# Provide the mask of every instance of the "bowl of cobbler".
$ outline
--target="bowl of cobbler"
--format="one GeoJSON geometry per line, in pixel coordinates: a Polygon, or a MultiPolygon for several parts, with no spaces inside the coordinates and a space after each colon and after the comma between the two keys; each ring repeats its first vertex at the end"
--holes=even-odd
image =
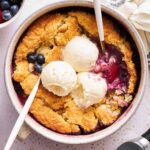
{"type": "Polygon", "coordinates": [[[43,136],[58,142],[73,144],[90,143],[102,139],[116,131],[126,123],[128,119],[132,116],[139,105],[142,98],[146,80],[147,70],[147,66],[143,43],[134,27],[124,18],[117,12],[107,6],[102,5],[105,41],[105,52],[101,51],[96,21],[92,1],[63,1],[59,3],[54,3],[39,10],[30,16],[19,28],[15,34],[9,46],[5,64],[5,76],[6,86],[11,100],[16,110],[20,112],[39,77],[42,79],[37,93],[25,121],[31,128],[43,136]]]}

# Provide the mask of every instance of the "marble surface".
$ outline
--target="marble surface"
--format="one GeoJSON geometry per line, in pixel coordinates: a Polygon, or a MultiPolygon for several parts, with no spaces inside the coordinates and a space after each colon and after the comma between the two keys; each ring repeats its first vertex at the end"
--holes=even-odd
{"type": "MultiPolygon", "coordinates": [[[[21,141],[17,140],[13,143],[12,150],[54,150],[52,149],[59,150],[92,150],[115,150],[117,146],[121,144],[123,142],[136,137],[140,135],[147,130],[150,126],[150,91],[150,80],[149,78],[147,83],[146,88],[142,102],[134,115],[127,123],[127,124],[114,134],[100,141],[94,143],[81,145],[67,145],[54,142],[43,137],[34,132],[32,132],[30,136],[25,140],[21,142],[21,141]]],[[[23,10],[22,14],[19,17],[15,22],[5,28],[0,30],[0,150],[2,150],[6,141],[15,122],[18,116],[18,115],[11,102],[8,96],[5,85],[4,78],[4,66],[5,56],[7,52],[7,48],[11,39],[11,38],[23,20],[25,20],[31,13],[47,4],[51,3],[55,0],[26,0],[23,10]]]]}

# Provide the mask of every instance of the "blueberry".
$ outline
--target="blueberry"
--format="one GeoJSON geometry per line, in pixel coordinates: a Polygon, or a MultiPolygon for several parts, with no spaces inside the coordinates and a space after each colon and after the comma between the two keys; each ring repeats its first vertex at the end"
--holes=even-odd
{"type": "Polygon", "coordinates": [[[3,0],[3,2],[2,0],[0,4],[2,9],[5,10],[10,9],[10,5],[9,1],[5,0],[3,0]]]}
{"type": "Polygon", "coordinates": [[[11,19],[13,17],[10,11],[9,10],[5,10],[2,12],[2,16],[5,21],[7,21],[11,19]]]}
{"type": "Polygon", "coordinates": [[[29,63],[35,63],[36,61],[37,56],[36,53],[30,53],[27,55],[27,59],[29,63]]]}
{"type": "Polygon", "coordinates": [[[41,73],[42,71],[42,66],[40,64],[36,64],[34,65],[34,69],[37,73],[41,73]]]}
{"type": "Polygon", "coordinates": [[[37,63],[42,65],[43,64],[45,63],[45,58],[43,54],[38,54],[37,57],[36,62],[37,60],[37,63]]]}
{"type": "Polygon", "coordinates": [[[16,5],[12,5],[10,8],[10,12],[11,10],[12,15],[14,15],[18,12],[19,8],[18,5],[14,4],[16,5]]]}

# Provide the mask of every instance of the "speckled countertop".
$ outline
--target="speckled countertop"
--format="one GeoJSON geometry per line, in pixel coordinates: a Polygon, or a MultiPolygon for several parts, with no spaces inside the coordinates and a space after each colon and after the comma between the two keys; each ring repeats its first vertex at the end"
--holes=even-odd
{"type": "MultiPolygon", "coordinates": [[[[26,140],[22,141],[16,140],[12,148],[12,150],[92,150],[115,150],[115,148],[123,142],[136,137],[140,135],[147,130],[150,126],[150,78],[149,78],[147,83],[146,88],[142,102],[140,106],[134,115],[127,123],[125,126],[114,134],[100,141],[91,144],[77,145],[67,145],[54,142],[43,137],[34,132],[31,133],[31,134],[26,140]]],[[[11,102],[9,99],[6,89],[4,81],[4,65],[5,57],[7,50],[8,43],[10,42],[12,36],[19,25],[27,17],[33,12],[38,9],[42,7],[48,3],[51,3],[55,0],[26,0],[26,3],[23,12],[15,22],[9,26],[5,28],[0,30],[0,150],[2,150],[7,139],[14,124],[16,120],[18,115],[11,102]]]]}

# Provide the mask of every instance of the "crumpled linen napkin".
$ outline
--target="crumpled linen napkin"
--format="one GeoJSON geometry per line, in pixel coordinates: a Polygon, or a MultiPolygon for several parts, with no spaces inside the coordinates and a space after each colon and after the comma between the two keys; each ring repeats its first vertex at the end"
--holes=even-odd
{"type": "Polygon", "coordinates": [[[141,36],[145,45],[147,51],[145,52],[150,55],[150,0],[126,0],[125,3],[124,3],[118,7],[117,8],[118,11],[132,23],[139,32],[139,33],[141,36]]]}

